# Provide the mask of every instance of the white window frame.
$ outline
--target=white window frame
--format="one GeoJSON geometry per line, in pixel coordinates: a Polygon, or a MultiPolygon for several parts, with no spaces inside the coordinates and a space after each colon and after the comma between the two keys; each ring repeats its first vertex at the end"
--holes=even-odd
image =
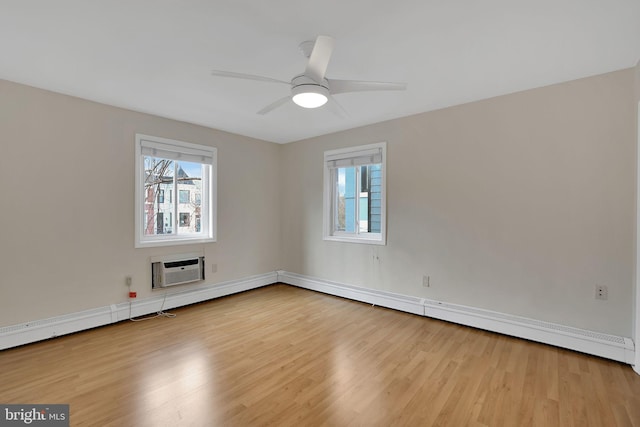
{"type": "Polygon", "coordinates": [[[386,164],[386,142],[370,144],[326,151],[324,153],[323,229],[323,240],[379,245],[386,245],[386,177],[387,173],[386,164]],[[355,232],[345,232],[335,230],[334,221],[335,200],[336,200],[334,180],[336,180],[337,167],[363,166],[369,164],[381,164],[381,226],[380,233],[361,233],[358,225],[355,232]],[[371,161],[372,156],[381,156],[381,161],[371,161]]]}
{"type": "MultiPolygon", "coordinates": [[[[136,134],[135,139],[135,248],[216,242],[217,232],[216,218],[217,198],[217,148],[159,137],[140,134],[136,134]],[[191,161],[195,157],[202,159],[202,163],[210,166],[204,170],[209,172],[202,177],[201,230],[198,234],[178,234],[144,235],[145,228],[146,230],[144,204],[145,196],[144,181],[145,183],[144,150],[157,150],[159,158],[172,158],[178,160],[182,157],[191,161]]],[[[172,201],[178,205],[177,194],[173,194],[172,201]]],[[[174,215],[173,222],[178,221],[177,215],[174,215]]]]}

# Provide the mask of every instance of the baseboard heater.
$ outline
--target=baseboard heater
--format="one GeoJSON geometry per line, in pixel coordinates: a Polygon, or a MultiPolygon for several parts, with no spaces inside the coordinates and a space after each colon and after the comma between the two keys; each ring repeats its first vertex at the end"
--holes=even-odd
{"type": "Polygon", "coordinates": [[[152,289],[163,288],[204,280],[205,279],[204,256],[177,255],[170,258],[166,257],[162,261],[151,262],[152,274],[152,289]]]}

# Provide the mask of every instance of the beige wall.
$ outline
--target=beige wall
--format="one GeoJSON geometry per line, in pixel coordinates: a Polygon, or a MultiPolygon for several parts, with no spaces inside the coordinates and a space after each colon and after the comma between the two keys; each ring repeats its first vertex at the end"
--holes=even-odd
{"type": "Polygon", "coordinates": [[[283,167],[282,255],[284,270],[330,280],[477,307],[624,336],[632,335],[636,158],[635,143],[634,71],[630,69],[427,113],[290,144],[283,147],[282,160],[283,167]],[[324,150],[380,141],[388,142],[388,244],[383,247],[322,241],[322,163],[324,150]],[[609,300],[595,301],[595,284],[608,285],[609,300]],[[422,288],[422,275],[431,276],[431,288],[422,288]]]}
{"type": "Polygon", "coordinates": [[[632,336],[636,157],[636,113],[633,87],[636,68],[427,113],[282,146],[0,81],[0,223],[4,228],[0,242],[0,327],[126,301],[125,276],[131,275],[141,298],[150,295],[149,256],[204,250],[208,264],[218,263],[218,273],[208,275],[209,282],[220,282],[281,269],[335,281],[484,308],[619,335],[632,336]],[[133,248],[133,151],[136,132],[218,147],[218,243],[143,249],[133,248]],[[388,245],[383,247],[322,241],[322,155],[325,150],[380,141],[388,141],[388,245]],[[595,283],[609,286],[609,301],[594,300],[595,283]],[[430,275],[432,288],[422,288],[422,274],[430,275]]]}
{"type": "MultiPolygon", "coordinates": [[[[218,273],[207,272],[207,282],[212,283],[271,272],[280,267],[280,233],[279,227],[280,209],[278,183],[280,146],[201,127],[77,99],[0,80],[0,222],[3,229],[0,240],[0,327],[127,301],[126,275],[133,276],[133,287],[141,298],[151,295],[149,256],[204,250],[208,265],[218,264],[218,273]],[[134,249],[134,133],[141,133],[218,147],[218,243],[143,249],[134,249]]],[[[174,291],[185,291],[188,285],[174,291]]]]}

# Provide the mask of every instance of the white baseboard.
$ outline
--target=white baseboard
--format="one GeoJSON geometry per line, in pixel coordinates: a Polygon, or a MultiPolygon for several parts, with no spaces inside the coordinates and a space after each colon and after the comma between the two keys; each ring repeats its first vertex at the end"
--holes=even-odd
{"type": "Polygon", "coordinates": [[[0,328],[0,350],[22,345],[129,319],[131,309],[131,318],[183,306],[257,288],[277,282],[277,272],[270,273],[193,288],[185,291],[179,291],[179,286],[165,291],[161,290],[154,291],[154,296],[129,302],[120,303],[98,308],[0,328]]]}
{"type": "Polygon", "coordinates": [[[518,316],[429,300],[425,300],[425,316],[448,321],[494,332],[543,343],[630,364],[634,363],[635,352],[633,340],[629,338],[606,334],[518,316]]]}
{"type": "Polygon", "coordinates": [[[199,287],[180,292],[176,292],[176,287],[154,290],[154,296],[141,300],[137,300],[131,303],[131,316],[129,312],[130,308],[129,302],[124,302],[111,307],[114,313],[117,321],[125,320],[131,317],[136,317],[191,304],[221,297],[257,288],[277,282],[277,272],[270,273],[199,287]]]}
{"type": "Polygon", "coordinates": [[[55,317],[46,319],[42,319],[15,325],[0,328],[0,350],[59,336],[112,323],[112,315],[110,307],[102,307],[94,309],[88,310],[55,317]]]}
{"type": "Polygon", "coordinates": [[[460,324],[577,351],[630,364],[634,363],[635,351],[633,341],[629,338],[605,334],[527,318],[465,306],[446,303],[409,296],[333,282],[283,271],[278,271],[278,281],[303,288],[390,308],[460,324]]]}
{"type": "Polygon", "coordinates": [[[283,271],[265,274],[198,287],[183,291],[172,288],[168,291],[157,290],[152,297],[69,314],[0,328],[0,350],[55,337],[136,317],[237,293],[279,282],[303,288],[415,314],[439,319],[573,350],[630,364],[635,364],[634,343],[630,338],[615,336],[517,316],[394,293],[344,284],[283,271]]]}
{"type": "Polygon", "coordinates": [[[319,279],[283,271],[278,271],[278,281],[284,283],[307,289],[329,294],[358,301],[381,306],[420,315],[424,315],[424,300],[420,298],[378,290],[359,287],[319,279]]]}

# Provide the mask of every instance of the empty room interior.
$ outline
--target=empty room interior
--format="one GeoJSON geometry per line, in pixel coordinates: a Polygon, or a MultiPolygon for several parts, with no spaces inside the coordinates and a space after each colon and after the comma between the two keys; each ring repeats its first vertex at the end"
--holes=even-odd
{"type": "Polygon", "coordinates": [[[0,0],[0,224],[0,422],[21,423],[47,405],[62,405],[69,425],[133,426],[302,425],[640,426],[640,289],[638,283],[639,200],[640,4],[637,0],[529,2],[338,2],[136,1],[132,2],[30,1],[0,0]]]}

